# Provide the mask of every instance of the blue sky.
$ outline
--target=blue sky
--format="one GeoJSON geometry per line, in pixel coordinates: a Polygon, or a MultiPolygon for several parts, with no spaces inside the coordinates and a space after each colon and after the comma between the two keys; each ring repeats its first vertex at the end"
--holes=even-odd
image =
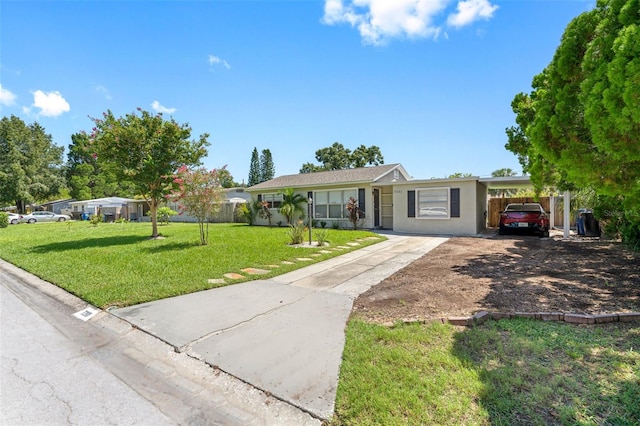
{"type": "Polygon", "coordinates": [[[532,78],[550,62],[566,26],[573,17],[594,7],[594,1],[389,0],[263,1],[5,1],[0,2],[0,111],[2,116],[17,115],[28,123],[39,122],[60,146],[67,146],[73,133],[93,127],[88,115],[97,117],[108,108],[120,116],[139,108],[161,112],[193,127],[192,138],[207,132],[211,143],[206,168],[226,166],[238,183],[247,180],[252,148],[271,150],[277,175],[295,174],[306,161],[316,163],[314,151],[337,142],[352,150],[360,145],[380,147],[386,163],[401,163],[414,178],[444,177],[458,171],[483,176],[505,166],[521,172],[516,156],[505,150],[505,128],[515,123],[510,104],[516,93],[529,91],[532,78]]]}

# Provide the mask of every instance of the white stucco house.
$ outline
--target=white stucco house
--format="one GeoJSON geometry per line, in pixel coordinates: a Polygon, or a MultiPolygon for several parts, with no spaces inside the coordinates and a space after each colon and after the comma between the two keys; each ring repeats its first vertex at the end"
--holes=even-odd
{"type": "MultiPolygon", "coordinates": [[[[271,222],[286,224],[286,219],[276,211],[282,199],[281,191],[287,188],[292,188],[307,199],[312,199],[313,218],[317,222],[325,222],[329,228],[337,221],[343,229],[351,227],[345,202],[351,197],[355,198],[364,214],[360,227],[370,229],[386,229],[398,232],[435,235],[477,235],[486,228],[488,188],[508,188],[530,185],[528,177],[498,178],[471,177],[448,179],[412,179],[400,163],[369,167],[281,176],[245,189],[253,200],[268,201],[273,215],[271,222]]],[[[256,225],[267,225],[267,219],[256,218],[256,225]]]]}

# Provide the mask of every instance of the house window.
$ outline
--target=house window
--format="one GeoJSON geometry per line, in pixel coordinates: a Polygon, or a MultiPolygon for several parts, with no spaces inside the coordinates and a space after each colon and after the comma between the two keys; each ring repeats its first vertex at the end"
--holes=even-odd
{"type": "Polygon", "coordinates": [[[314,218],[319,219],[329,218],[332,219],[341,219],[349,217],[349,211],[345,208],[350,197],[358,199],[358,189],[346,189],[344,190],[320,191],[315,191],[313,196],[314,214],[314,218]]]}
{"type": "Polygon", "coordinates": [[[258,198],[259,201],[265,201],[269,203],[268,206],[270,208],[279,208],[281,205],[283,198],[283,194],[281,193],[264,193],[266,194],[261,194],[258,198]]]}
{"type": "Polygon", "coordinates": [[[447,219],[455,217],[460,217],[460,188],[420,188],[414,191],[408,191],[408,217],[413,217],[425,219],[447,219]]]}

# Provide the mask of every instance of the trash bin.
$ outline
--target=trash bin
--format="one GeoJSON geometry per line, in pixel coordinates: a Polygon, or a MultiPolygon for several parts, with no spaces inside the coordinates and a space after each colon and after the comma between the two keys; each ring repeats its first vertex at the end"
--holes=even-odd
{"type": "Polygon", "coordinates": [[[588,212],[583,214],[584,220],[584,235],[588,237],[600,237],[601,234],[598,221],[594,217],[593,213],[588,212]]]}
{"type": "Polygon", "coordinates": [[[115,221],[114,220],[114,214],[112,213],[105,213],[103,217],[103,221],[106,223],[115,221]]]}
{"type": "Polygon", "coordinates": [[[81,219],[87,221],[85,220],[89,220],[89,213],[87,212],[82,212],[81,217],[81,219]]]}

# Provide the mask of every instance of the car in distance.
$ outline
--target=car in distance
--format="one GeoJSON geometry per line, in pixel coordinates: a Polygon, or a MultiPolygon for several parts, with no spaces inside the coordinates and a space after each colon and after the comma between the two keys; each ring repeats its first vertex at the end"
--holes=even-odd
{"type": "Polygon", "coordinates": [[[14,225],[19,223],[22,217],[21,215],[14,213],[10,213],[9,211],[8,216],[8,220],[10,224],[14,224],[14,225]]]}
{"type": "Polygon", "coordinates": [[[536,233],[543,237],[549,237],[549,228],[550,224],[548,215],[542,206],[538,203],[515,203],[513,204],[508,204],[500,216],[499,233],[501,235],[517,231],[524,231],[536,233]]]}
{"type": "Polygon", "coordinates": [[[42,222],[62,222],[72,219],[69,215],[56,214],[52,212],[48,211],[35,211],[30,214],[21,216],[21,222],[31,223],[42,222]]]}

